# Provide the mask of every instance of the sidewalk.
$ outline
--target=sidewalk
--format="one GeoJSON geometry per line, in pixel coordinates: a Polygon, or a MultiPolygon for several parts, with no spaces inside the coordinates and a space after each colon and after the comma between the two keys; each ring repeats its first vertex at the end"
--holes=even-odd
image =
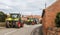
{"type": "Polygon", "coordinates": [[[39,27],[35,29],[31,32],[31,35],[43,35],[42,28],[42,26],[39,27]]]}

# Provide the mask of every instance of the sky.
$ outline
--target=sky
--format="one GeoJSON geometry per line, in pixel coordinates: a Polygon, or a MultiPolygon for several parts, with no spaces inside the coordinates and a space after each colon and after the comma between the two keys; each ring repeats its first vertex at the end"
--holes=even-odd
{"type": "Polygon", "coordinates": [[[8,14],[11,13],[20,13],[24,15],[32,15],[30,14],[35,15],[42,15],[42,11],[45,7],[45,3],[46,3],[46,7],[47,7],[54,3],[56,0],[0,0],[0,11],[4,11],[3,12],[8,14]]]}

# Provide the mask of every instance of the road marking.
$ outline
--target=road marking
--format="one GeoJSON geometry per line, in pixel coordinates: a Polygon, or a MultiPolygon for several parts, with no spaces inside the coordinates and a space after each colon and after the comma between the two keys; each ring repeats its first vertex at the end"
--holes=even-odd
{"type": "Polygon", "coordinates": [[[3,35],[7,35],[15,32],[18,30],[14,30],[9,32],[8,32],[3,35]]]}

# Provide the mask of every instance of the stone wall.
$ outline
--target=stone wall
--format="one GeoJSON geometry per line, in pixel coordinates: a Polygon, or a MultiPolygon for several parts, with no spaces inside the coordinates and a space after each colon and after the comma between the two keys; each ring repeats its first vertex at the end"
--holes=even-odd
{"type": "Polygon", "coordinates": [[[60,28],[55,28],[57,27],[49,29],[48,28],[47,35],[60,35],[60,28]]]}

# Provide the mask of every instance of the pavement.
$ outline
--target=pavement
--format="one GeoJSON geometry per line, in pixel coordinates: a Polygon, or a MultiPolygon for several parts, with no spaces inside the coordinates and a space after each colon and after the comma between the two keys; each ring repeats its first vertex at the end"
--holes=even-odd
{"type": "Polygon", "coordinates": [[[33,30],[31,33],[31,35],[43,35],[42,26],[42,25],[34,29],[33,30]]]}
{"type": "Polygon", "coordinates": [[[0,35],[41,35],[42,34],[38,34],[40,33],[42,29],[41,27],[42,25],[42,24],[30,25],[28,25],[24,24],[24,27],[20,28],[10,28],[0,27],[0,35]],[[34,34],[32,34],[32,33],[33,33],[34,34]],[[40,29],[40,28],[41,28],[41,29],[40,29]]]}

